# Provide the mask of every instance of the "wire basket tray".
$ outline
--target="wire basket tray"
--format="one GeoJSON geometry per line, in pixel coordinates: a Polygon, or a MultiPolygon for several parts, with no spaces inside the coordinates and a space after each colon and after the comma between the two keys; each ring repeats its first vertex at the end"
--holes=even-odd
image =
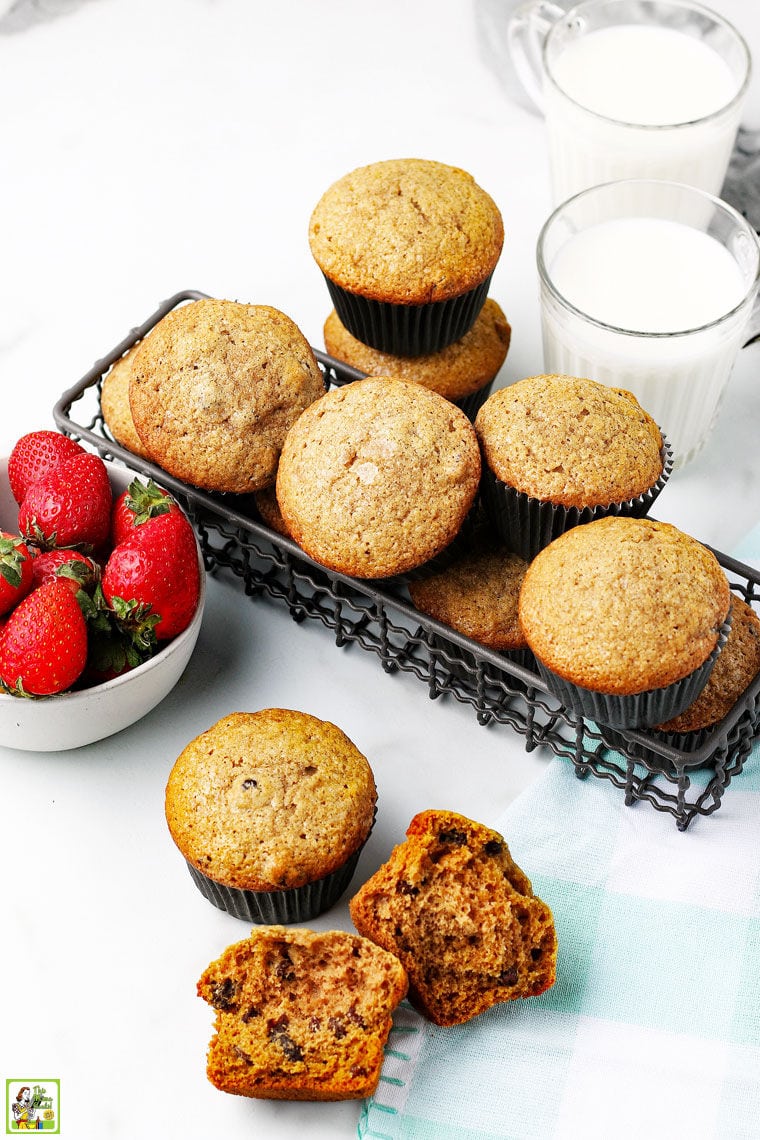
{"type": "MultiPolygon", "coordinates": [[[[112,365],[175,307],[208,295],[187,289],[166,300],[59,398],[53,410],[55,425],[64,433],[167,488],[185,508],[198,534],[207,572],[228,572],[240,579],[245,595],[284,604],[294,621],[318,620],[331,632],[337,647],[357,646],[376,655],[384,671],[407,673],[425,685],[429,698],[447,697],[470,707],[479,725],[504,725],[524,737],[526,751],[542,747],[572,763],[577,777],[596,776],[620,789],[628,806],[641,802],[674,817],[678,829],[684,831],[696,817],[713,815],[732,779],[740,774],[760,725],[760,675],[723,720],[710,731],[697,749],[684,752],[645,730],[610,734],[602,727],[562,707],[547,690],[536,670],[471,640],[414,609],[403,584],[355,579],[326,569],[306,555],[297,544],[267,527],[259,518],[252,496],[213,494],[188,485],[116,443],[105,424],[100,404],[103,379],[112,365]]],[[[760,573],[715,550],[735,593],[750,603],[760,600],[760,573]]],[[[334,387],[360,378],[362,374],[315,349],[327,386],[334,387]]]]}

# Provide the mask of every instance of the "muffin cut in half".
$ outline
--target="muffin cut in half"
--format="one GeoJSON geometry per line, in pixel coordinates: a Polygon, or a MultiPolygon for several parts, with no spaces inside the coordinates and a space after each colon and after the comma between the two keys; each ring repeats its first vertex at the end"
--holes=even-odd
{"type": "Polygon", "coordinates": [[[255,1098],[305,1100],[341,1100],[370,1096],[377,1086],[383,1058],[383,1047],[391,1029],[391,1013],[407,992],[407,976],[398,960],[365,938],[341,931],[322,932],[272,926],[253,929],[250,937],[231,946],[205,970],[198,984],[198,994],[216,1010],[215,1032],[208,1050],[207,1073],[210,1082],[222,1091],[255,1098]]]}
{"type": "Polygon", "coordinates": [[[557,945],[553,918],[549,907],[534,895],[529,880],[513,860],[503,837],[497,832],[452,811],[428,810],[413,817],[405,841],[393,850],[387,862],[356,892],[349,904],[351,916],[358,931],[398,957],[409,975],[409,998],[422,1013],[438,1025],[448,1026],[466,1022],[495,1004],[542,993],[555,982],[557,945]]]}

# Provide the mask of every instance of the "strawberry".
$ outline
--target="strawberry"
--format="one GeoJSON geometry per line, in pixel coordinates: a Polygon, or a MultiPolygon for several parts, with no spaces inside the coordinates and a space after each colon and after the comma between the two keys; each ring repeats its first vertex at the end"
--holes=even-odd
{"type": "Polygon", "coordinates": [[[168,640],[185,629],[192,619],[198,603],[200,587],[200,572],[193,528],[183,513],[164,513],[134,528],[134,533],[114,548],[103,571],[102,588],[107,604],[114,610],[118,624],[124,629],[139,630],[146,620],[153,623],[157,640],[168,640]]]}
{"type": "Polygon", "coordinates": [[[84,453],[84,449],[72,439],[56,431],[48,430],[42,430],[29,433],[21,437],[12,449],[8,462],[8,474],[11,490],[16,501],[20,506],[30,485],[56,467],[62,459],[84,453]]]}
{"type": "Polygon", "coordinates": [[[32,566],[33,589],[45,582],[58,578],[68,583],[75,595],[81,588],[91,593],[100,578],[100,567],[93,559],[76,550],[65,548],[57,548],[46,551],[42,551],[33,559],[32,566]]]}
{"type": "Polygon", "coordinates": [[[106,465],[99,456],[84,451],[61,461],[55,468],[34,482],[28,489],[19,509],[19,528],[27,540],[42,548],[77,546],[85,550],[101,549],[109,539],[112,493],[106,465]]]}
{"type": "Polygon", "coordinates": [[[114,547],[132,534],[134,529],[150,519],[166,513],[176,513],[180,511],[180,507],[167,491],[157,486],[152,479],[146,485],[136,478],[130,484],[126,490],[122,492],[115,502],[112,515],[111,538],[114,547]]]}
{"type": "Polygon", "coordinates": [[[16,696],[44,696],[62,692],[71,687],[81,674],[85,666],[88,645],[86,623],[76,598],[65,582],[58,580],[43,584],[24,598],[10,615],[0,633],[0,682],[6,691],[16,696]]]}
{"type": "Polygon", "coordinates": [[[15,607],[20,600],[31,590],[33,583],[33,560],[31,552],[20,536],[0,531],[0,614],[6,613],[15,607]]]}

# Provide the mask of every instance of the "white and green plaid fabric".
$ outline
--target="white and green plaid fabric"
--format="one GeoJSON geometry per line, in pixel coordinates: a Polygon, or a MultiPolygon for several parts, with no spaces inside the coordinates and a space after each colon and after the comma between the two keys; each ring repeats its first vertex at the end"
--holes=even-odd
{"type": "MultiPolygon", "coordinates": [[[[679,833],[671,816],[658,813],[645,803],[627,808],[618,789],[599,779],[578,780],[568,761],[551,760],[545,775],[492,824],[504,835],[515,858],[554,913],[559,943],[557,984],[539,997],[498,1006],[465,1025],[448,1029],[432,1026],[405,1004],[397,1011],[378,1090],[363,1108],[358,1134],[368,1140],[669,1140],[758,1140],[760,1136],[760,744],[756,744],[741,775],[730,784],[719,811],[679,833]]],[[[743,543],[736,556],[756,566],[760,560],[760,528],[743,543]]]]}

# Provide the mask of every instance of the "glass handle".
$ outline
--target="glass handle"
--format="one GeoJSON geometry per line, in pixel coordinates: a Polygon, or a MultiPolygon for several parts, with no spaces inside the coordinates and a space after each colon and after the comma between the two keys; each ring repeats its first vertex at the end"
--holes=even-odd
{"type": "Polygon", "coordinates": [[[516,73],[525,90],[540,112],[544,111],[543,80],[544,70],[542,56],[543,45],[547,35],[555,23],[566,14],[566,10],[550,0],[530,0],[516,9],[510,18],[507,29],[507,44],[516,73]]]}

